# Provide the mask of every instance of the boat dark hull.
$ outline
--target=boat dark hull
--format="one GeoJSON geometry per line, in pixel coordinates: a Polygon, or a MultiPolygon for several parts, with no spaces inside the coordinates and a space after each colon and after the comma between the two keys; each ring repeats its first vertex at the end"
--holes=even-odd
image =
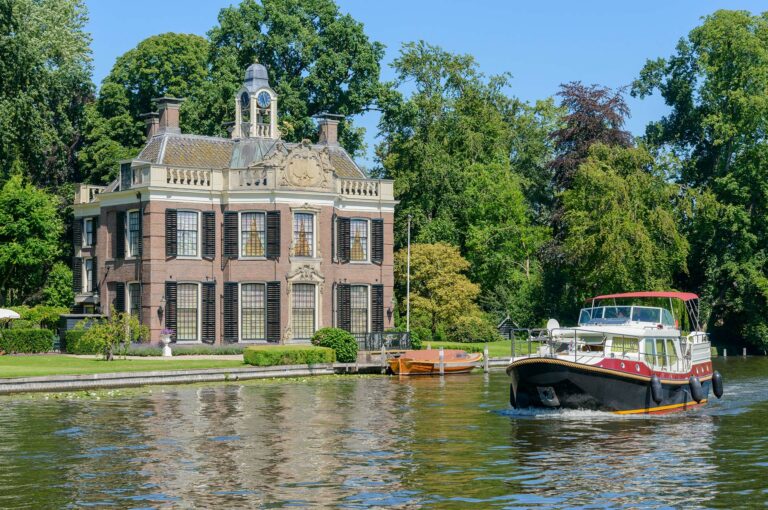
{"type": "Polygon", "coordinates": [[[597,369],[590,366],[553,359],[527,359],[513,362],[506,371],[512,379],[510,401],[514,408],[579,409],[614,412],[619,414],[660,413],[683,410],[706,403],[708,399],[712,378],[700,379],[703,398],[698,404],[693,398],[688,380],[670,381],[661,380],[662,400],[658,403],[653,400],[650,378],[645,378],[610,370],[597,369]]]}

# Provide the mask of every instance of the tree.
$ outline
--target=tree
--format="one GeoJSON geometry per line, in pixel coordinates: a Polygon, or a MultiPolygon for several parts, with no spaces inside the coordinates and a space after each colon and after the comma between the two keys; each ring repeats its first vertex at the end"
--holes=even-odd
{"type": "Polygon", "coordinates": [[[370,41],[361,24],[348,15],[342,15],[333,0],[244,0],[238,5],[221,9],[218,19],[219,24],[208,33],[211,44],[209,62],[211,72],[199,93],[193,94],[182,110],[188,125],[196,132],[212,135],[226,135],[223,124],[234,120],[233,96],[242,83],[244,70],[255,61],[268,67],[271,83],[279,97],[280,131],[285,140],[318,139],[312,117],[325,112],[348,116],[340,126],[340,142],[353,155],[363,148],[363,131],[353,126],[351,118],[371,107],[380,93],[379,77],[384,48],[380,43],[370,41]]]}
{"type": "Polygon", "coordinates": [[[5,305],[23,304],[34,297],[42,287],[54,263],[60,254],[59,239],[63,231],[63,224],[57,212],[56,201],[54,197],[23,180],[21,176],[17,175],[10,178],[0,190],[0,304],[5,305]]]}
{"type": "Polygon", "coordinates": [[[659,168],[651,154],[644,148],[609,147],[600,144],[593,146],[590,155],[573,176],[570,189],[562,194],[563,218],[567,234],[564,240],[565,266],[569,284],[574,287],[577,303],[597,294],[639,289],[648,290],[666,290],[673,286],[674,276],[686,273],[686,259],[689,247],[684,235],[678,230],[674,206],[679,191],[678,186],[666,182],[663,168],[659,168]]]}
{"type": "Polygon", "coordinates": [[[21,172],[38,185],[57,185],[75,179],[78,171],[76,153],[81,144],[83,109],[94,93],[91,79],[90,36],[83,30],[87,20],[86,9],[81,0],[15,0],[0,2],[0,116],[0,182],[6,181],[12,174],[21,172]]]}
{"type": "Polygon", "coordinates": [[[69,309],[74,301],[74,292],[72,286],[72,282],[73,278],[72,271],[68,266],[60,262],[56,262],[48,274],[45,285],[42,291],[42,303],[47,306],[60,307],[69,309]]]}
{"type": "Polygon", "coordinates": [[[680,281],[688,288],[700,292],[711,307],[707,323],[713,334],[722,333],[723,338],[740,337],[753,345],[768,345],[768,172],[768,149],[765,144],[765,134],[768,130],[768,102],[765,92],[768,88],[768,13],[754,16],[745,11],[721,11],[709,16],[678,43],[676,53],[669,58],[648,61],[633,86],[633,94],[644,97],[658,90],[671,110],[670,114],[647,127],[646,138],[658,151],[670,153],[681,160],[680,170],[675,177],[696,198],[686,216],[685,228],[691,244],[689,264],[691,271],[689,278],[680,281]]]}
{"type": "MultiPolygon", "coordinates": [[[[443,243],[415,244],[411,246],[411,299],[412,327],[427,327],[433,334],[440,329],[445,330],[455,325],[461,316],[479,316],[481,312],[475,301],[480,291],[479,286],[471,282],[464,273],[469,269],[470,265],[460,254],[456,247],[443,243]]],[[[400,250],[395,255],[395,279],[399,287],[405,287],[407,271],[407,257],[406,250],[400,250]]],[[[405,314],[405,299],[399,300],[401,308],[400,313],[405,314]]]]}
{"type": "Polygon", "coordinates": [[[106,183],[116,176],[119,160],[135,157],[145,141],[144,122],[140,116],[155,109],[152,99],[163,96],[185,97],[194,96],[207,76],[207,65],[208,43],[204,38],[191,34],[164,33],[144,39],[134,48],[118,57],[111,71],[103,81],[97,101],[86,108],[85,117],[85,146],[78,156],[89,182],[106,183]]]}
{"type": "Polygon", "coordinates": [[[86,320],[78,323],[74,330],[83,332],[81,341],[86,345],[95,346],[101,353],[106,361],[112,361],[115,355],[124,352],[131,342],[137,342],[146,341],[149,337],[149,330],[147,326],[139,323],[138,317],[128,313],[116,312],[113,307],[109,316],[105,319],[86,320]]]}

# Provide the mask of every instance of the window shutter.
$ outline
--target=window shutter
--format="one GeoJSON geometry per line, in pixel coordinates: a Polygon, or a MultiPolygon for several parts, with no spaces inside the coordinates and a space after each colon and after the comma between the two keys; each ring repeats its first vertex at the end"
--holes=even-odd
{"type": "Polygon", "coordinates": [[[126,287],[125,283],[121,282],[115,282],[115,296],[113,301],[113,305],[116,311],[121,313],[126,312],[126,299],[125,301],[126,293],[126,287]]]}
{"type": "Polygon", "coordinates": [[[383,285],[372,285],[371,288],[372,292],[371,311],[371,318],[372,332],[383,332],[384,328],[384,290],[383,285]]]}
{"type": "Polygon", "coordinates": [[[75,218],[73,225],[73,242],[76,252],[83,244],[83,226],[84,220],[81,218],[75,218]]]}
{"type": "Polygon", "coordinates": [[[267,259],[272,260],[277,260],[280,256],[280,239],[281,235],[280,224],[280,211],[268,211],[266,217],[266,235],[267,239],[266,254],[267,259]]]}
{"type": "Polygon", "coordinates": [[[139,283],[139,290],[135,300],[137,300],[136,307],[138,310],[138,316],[137,318],[140,324],[142,324],[142,302],[143,284],[139,283]]]}
{"type": "Polygon", "coordinates": [[[175,343],[177,326],[177,283],[174,281],[165,281],[165,298],[166,302],[165,307],[165,328],[173,330],[172,339],[175,343]]]}
{"type": "Polygon", "coordinates": [[[216,289],[215,282],[204,282],[202,285],[202,342],[212,344],[215,342],[216,334],[216,327],[215,322],[216,312],[216,308],[215,304],[216,300],[216,289]]]}
{"type": "Polygon", "coordinates": [[[202,249],[202,254],[203,258],[211,259],[215,258],[215,246],[216,242],[215,227],[215,211],[206,211],[202,213],[203,232],[202,241],[203,242],[202,249]]]}
{"type": "Polygon", "coordinates": [[[338,252],[337,254],[339,263],[348,263],[350,259],[350,218],[339,217],[337,220],[337,248],[338,252]]]}
{"type": "Polygon", "coordinates": [[[267,342],[279,343],[281,334],[280,327],[280,309],[281,293],[279,281],[267,282],[267,308],[266,312],[267,316],[266,332],[267,342]]]}
{"type": "Polygon", "coordinates": [[[238,258],[238,213],[234,211],[226,211],[224,215],[223,244],[223,256],[229,258],[238,258]]]}
{"type": "Polygon", "coordinates": [[[224,282],[223,311],[224,316],[223,331],[223,341],[231,343],[238,342],[238,317],[239,313],[238,302],[238,282],[224,282]]]}
{"type": "Polygon", "coordinates": [[[125,211],[118,211],[116,215],[116,225],[114,243],[114,250],[115,248],[114,257],[120,259],[125,258],[125,237],[126,215],[125,211]]]}
{"type": "Polygon", "coordinates": [[[91,272],[92,279],[91,283],[93,292],[99,292],[98,283],[98,262],[96,257],[93,257],[92,260],[92,274],[91,272]]]}
{"type": "Polygon", "coordinates": [[[144,216],[143,207],[140,207],[137,214],[138,214],[138,252],[137,257],[141,257],[143,253],[143,228],[144,216]]]}
{"type": "Polygon", "coordinates": [[[344,330],[349,331],[351,330],[351,285],[347,284],[337,284],[337,327],[344,330]]]}
{"type": "Polygon", "coordinates": [[[82,266],[83,262],[81,257],[74,257],[72,262],[73,282],[73,290],[75,294],[80,294],[83,292],[82,271],[82,266]]]}
{"type": "Polygon", "coordinates": [[[177,209],[166,209],[165,214],[165,234],[166,258],[177,257],[177,209]]]}
{"type": "Polygon", "coordinates": [[[99,216],[95,216],[94,218],[93,216],[93,232],[92,236],[93,242],[92,241],[93,246],[96,246],[97,242],[97,236],[99,224],[99,216]]]}
{"type": "Polygon", "coordinates": [[[120,166],[120,188],[122,192],[131,188],[132,181],[131,168],[131,162],[127,163],[122,163],[120,166]]]}
{"type": "Polygon", "coordinates": [[[375,264],[381,265],[383,263],[384,255],[384,224],[383,219],[373,219],[371,223],[372,237],[371,261],[375,264]]]}

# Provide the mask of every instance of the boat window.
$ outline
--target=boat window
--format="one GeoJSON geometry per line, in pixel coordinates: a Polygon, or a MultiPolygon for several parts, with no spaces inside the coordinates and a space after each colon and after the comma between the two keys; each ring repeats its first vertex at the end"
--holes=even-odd
{"type": "Polygon", "coordinates": [[[646,338],[644,348],[645,356],[645,360],[648,365],[651,366],[655,364],[654,349],[654,339],[646,338]]]}
{"type": "Polygon", "coordinates": [[[675,322],[674,318],[672,314],[669,310],[665,309],[662,309],[662,323],[666,326],[675,327],[675,322]]]}
{"type": "Polygon", "coordinates": [[[586,324],[592,320],[601,319],[603,314],[603,307],[595,307],[593,308],[583,308],[580,313],[579,324],[586,324]]]}
{"type": "Polygon", "coordinates": [[[627,306],[606,306],[604,312],[604,318],[609,319],[615,319],[619,318],[624,319],[628,319],[630,316],[631,307],[627,306]]]}
{"type": "Polygon", "coordinates": [[[639,341],[637,338],[623,337],[614,337],[612,343],[612,352],[617,353],[635,353],[639,352],[639,341]]]}
{"type": "Polygon", "coordinates": [[[584,324],[588,323],[591,319],[590,313],[591,309],[582,309],[580,313],[579,321],[579,324],[584,324]]]}
{"type": "Polygon", "coordinates": [[[660,323],[660,313],[661,309],[657,308],[645,307],[636,307],[638,306],[632,308],[632,321],[643,322],[660,323]]]}
{"type": "Polygon", "coordinates": [[[664,354],[664,338],[659,338],[655,340],[655,365],[659,367],[667,367],[666,358],[664,354]]]}
{"type": "Polygon", "coordinates": [[[666,339],[666,348],[668,363],[669,368],[677,368],[678,356],[675,347],[676,342],[672,339],[666,339]]]}

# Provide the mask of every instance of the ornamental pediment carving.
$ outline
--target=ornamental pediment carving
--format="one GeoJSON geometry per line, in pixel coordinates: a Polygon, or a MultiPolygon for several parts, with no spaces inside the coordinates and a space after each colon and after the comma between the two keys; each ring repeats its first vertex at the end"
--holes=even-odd
{"type": "Polygon", "coordinates": [[[307,283],[324,284],[325,277],[320,272],[317,267],[311,264],[300,264],[292,269],[286,276],[286,280],[290,283],[307,283]]]}
{"type": "Polygon", "coordinates": [[[280,187],[322,189],[331,189],[334,185],[334,170],[330,160],[330,156],[327,148],[313,148],[309,140],[303,140],[301,143],[289,149],[282,141],[272,152],[269,158],[265,159],[262,163],[265,167],[276,168],[277,182],[280,187]]]}

